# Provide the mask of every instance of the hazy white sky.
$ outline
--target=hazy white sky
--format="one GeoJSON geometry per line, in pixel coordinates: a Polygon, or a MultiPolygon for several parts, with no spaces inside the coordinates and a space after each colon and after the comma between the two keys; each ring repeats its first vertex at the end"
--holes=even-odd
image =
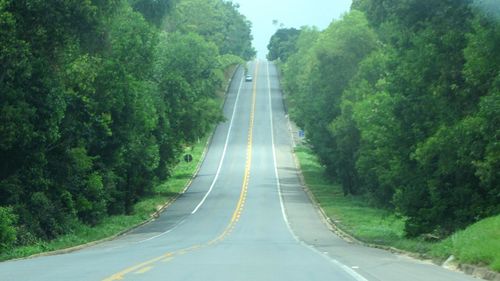
{"type": "Polygon", "coordinates": [[[264,58],[268,51],[267,46],[270,38],[275,32],[278,27],[272,24],[274,19],[287,28],[293,27],[298,28],[305,25],[312,26],[316,26],[320,29],[324,29],[331,23],[333,19],[338,19],[349,10],[352,1],[350,0],[288,0],[232,0],[240,5],[239,11],[244,15],[252,22],[252,33],[254,37],[253,44],[257,51],[258,58],[264,58]]]}

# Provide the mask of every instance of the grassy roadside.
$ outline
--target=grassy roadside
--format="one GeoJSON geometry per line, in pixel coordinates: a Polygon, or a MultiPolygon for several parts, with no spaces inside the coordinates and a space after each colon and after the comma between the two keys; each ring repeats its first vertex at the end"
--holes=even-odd
{"type": "Polygon", "coordinates": [[[41,241],[33,245],[18,247],[0,255],[0,261],[17,258],[25,257],[46,252],[64,249],[84,244],[114,236],[138,225],[149,219],[153,213],[172,200],[183,190],[195,172],[199,162],[202,160],[202,155],[206,145],[209,136],[207,136],[186,152],[193,156],[193,161],[188,163],[179,158],[179,164],[173,169],[171,178],[166,182],[155,187],[154,192],[151,196],[145,198],[135,205],[133,215],[122,215],[107,217],[101,223],[94,227],[90,227],[86,225],[82,224],[77,225],[72,233],[61,236],[51,241],[41,241]]]}
{"type": "Polygon", "coordinates": [[[433,259],[444,260],[452,254],[460,262],[486,266],[500,273],[500,216],[485,219],[459,232],[440,242],[431,242],[420,239],[409,239],[404,236],[404,219],[396,216],[392,212],[372,207],[362,197],[344,196],[340,185],[332,183],[325,178],[324,169],[319,163],[316,157],[310,149],[300,145],[295,151],[297,157],[300,163],[305,182],[325,213],[339,228],[361,241],[369,244],[382,245],[416,253],[433,259]]]}
{"type": "Polygon", "coordinates": [[[497,272],[500,272],[500,215],[481,220],[463,230],[457,232],[436,245],[431,249],[430,254],[436,257],[445,258],[452,255],[462,262],[481,266],[485,266],[497,272]]]}

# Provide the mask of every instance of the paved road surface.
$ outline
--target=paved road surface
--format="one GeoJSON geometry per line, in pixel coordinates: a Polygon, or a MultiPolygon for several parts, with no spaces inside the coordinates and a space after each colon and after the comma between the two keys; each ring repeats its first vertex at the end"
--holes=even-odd
{"type": "Polygon", "coordinates": [[[332,234],[322,221],[317,211],[301,188],[291,152],[291,139],[285,115],[275,66],[265,61],[257,61],[249,64],[249,71],[254,77],[253,82],[245,82],[243,70],[238,70],[230,86],[224,112],[228,120],[217,128],[201,169],[188,191],[183,195],[155,221],[114,240],[68,254],[0,263],[0,281],[107,280],[235,281],[292,281],[334,280],[339,281],[402,281],[468,281],[477,279],[429,264],[375,249],[349,244],[332,234]]]}

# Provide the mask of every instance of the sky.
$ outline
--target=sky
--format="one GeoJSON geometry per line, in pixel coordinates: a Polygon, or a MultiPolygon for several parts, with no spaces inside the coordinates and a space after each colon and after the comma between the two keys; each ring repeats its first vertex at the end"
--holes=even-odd
{"type": "Polygon", "coordinates": [[[339,19],[345,13],[349,11],[352,0],[310,0],[306,1],[300,0],[234,0],[231,2],[240,4],[239,12],[252,22],[252,33],[254,38],[253,45],[257,51],[257,58],[264,59],[268,51],[267,46],[270,38],[281,25],[286,28],[299,28],[303,26],[316,26],[321,30],[326,28],[334,19],[339,19]],[[278,21],[278,26],[272,24],[274,19],[278,21]]]}

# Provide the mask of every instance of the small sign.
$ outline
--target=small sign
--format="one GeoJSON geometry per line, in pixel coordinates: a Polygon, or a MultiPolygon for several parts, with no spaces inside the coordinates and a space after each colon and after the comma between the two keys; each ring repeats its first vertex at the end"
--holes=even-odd
{"type": "Polygon", "coordinates": [[[192,162],[193,158],[191,154],[188,154],[184,155],[184,161],[190,163],[188,162],[192,162]]]}

